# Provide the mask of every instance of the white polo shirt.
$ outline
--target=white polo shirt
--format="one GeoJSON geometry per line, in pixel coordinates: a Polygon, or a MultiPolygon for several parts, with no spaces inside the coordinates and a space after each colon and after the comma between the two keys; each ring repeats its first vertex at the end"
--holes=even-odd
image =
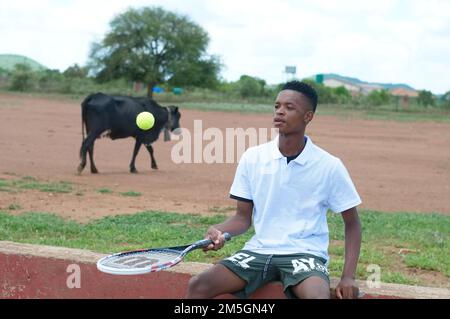
{"type": "Polygon", "coordinates": [[[328,254],[329,234],[326,216],[328,208],[337,214],[361,204],[361,200],[347,171],[340,159],[333,156],[316,145],[306,135],[306,143],[305,147],[299,156],[288,164],[286,159],[278,149],[278,137],[272,141],[246,150],[240,160],[230,192],[230,195],[253,201],[254,205],[253,214],[253,223],[255,230],[255,235],[245,244],[244,249],[263,254],[279,254],[308,253],[324,258],[328,261],[328,254]]]}

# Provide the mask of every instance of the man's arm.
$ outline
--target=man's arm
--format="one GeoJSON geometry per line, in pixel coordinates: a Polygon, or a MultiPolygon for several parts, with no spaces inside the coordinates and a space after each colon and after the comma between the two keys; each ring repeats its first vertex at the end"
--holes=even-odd
{"type": "Polygon", "coordinates": [[[336,296],[340,299],[357,298],[358,294],[358,289],[355,282],[355,276],[360,252],[361,240],[361,225],[356,207],[354,207],[341,213],[344,221],[345,229],[345,260],[341,280],[336,288],[336,296]]]}
{"type": "Polygon", "coordinates": [[[204,249],[207,250],[218,250],[223,246],[225,241],[221,233],[227,232],[234,236],[239,235],[245,232],[250,228],[252,221],[253,202],[249,202],[237,200],[237,204],[236,213],[225,221],[223,223],[211,226],[208,230],[205,237],[211,239],[215,242],[204,249]]]}

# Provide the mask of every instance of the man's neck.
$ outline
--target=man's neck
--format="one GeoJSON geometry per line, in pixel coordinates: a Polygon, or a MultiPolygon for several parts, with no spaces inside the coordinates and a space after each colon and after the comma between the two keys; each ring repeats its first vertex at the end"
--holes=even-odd
{"type": "Polygon", "coordinates": [[[279,137],[278,146],[280,151],[283,155],[287,157],[290,156],[294,156],[300,154],[303,150],[305,146],[305,138],[304,133],[300,134],[288,134],[288,135],[280,133],[279,137]]]}

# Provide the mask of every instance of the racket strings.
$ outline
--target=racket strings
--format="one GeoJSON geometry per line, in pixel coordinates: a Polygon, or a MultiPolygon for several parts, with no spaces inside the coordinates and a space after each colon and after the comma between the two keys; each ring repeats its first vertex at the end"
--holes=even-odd
{"type": "Polygon", "coordinates": [[[140,268],[157,267],[171,262],[181,255],[179,252],[169,251],[165,251],[163,250],[159,251],[151,250],[153,251],[140,252],[115,256],[113,256],[103,262],[104,266],[116,268],[121,269],[133,269],[140,268]]]}

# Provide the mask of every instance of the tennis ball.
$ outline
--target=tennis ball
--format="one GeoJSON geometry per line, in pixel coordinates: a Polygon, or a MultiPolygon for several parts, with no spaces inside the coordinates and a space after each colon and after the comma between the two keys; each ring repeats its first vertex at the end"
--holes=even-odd
{"type": "Polygon", "coordinates": [[[155,122],[155,119],[152,113],[148,112],[140,112],[136,118],[136,123],[139,128],[143,130],[148,130],[152,128],[155,122]]]}

